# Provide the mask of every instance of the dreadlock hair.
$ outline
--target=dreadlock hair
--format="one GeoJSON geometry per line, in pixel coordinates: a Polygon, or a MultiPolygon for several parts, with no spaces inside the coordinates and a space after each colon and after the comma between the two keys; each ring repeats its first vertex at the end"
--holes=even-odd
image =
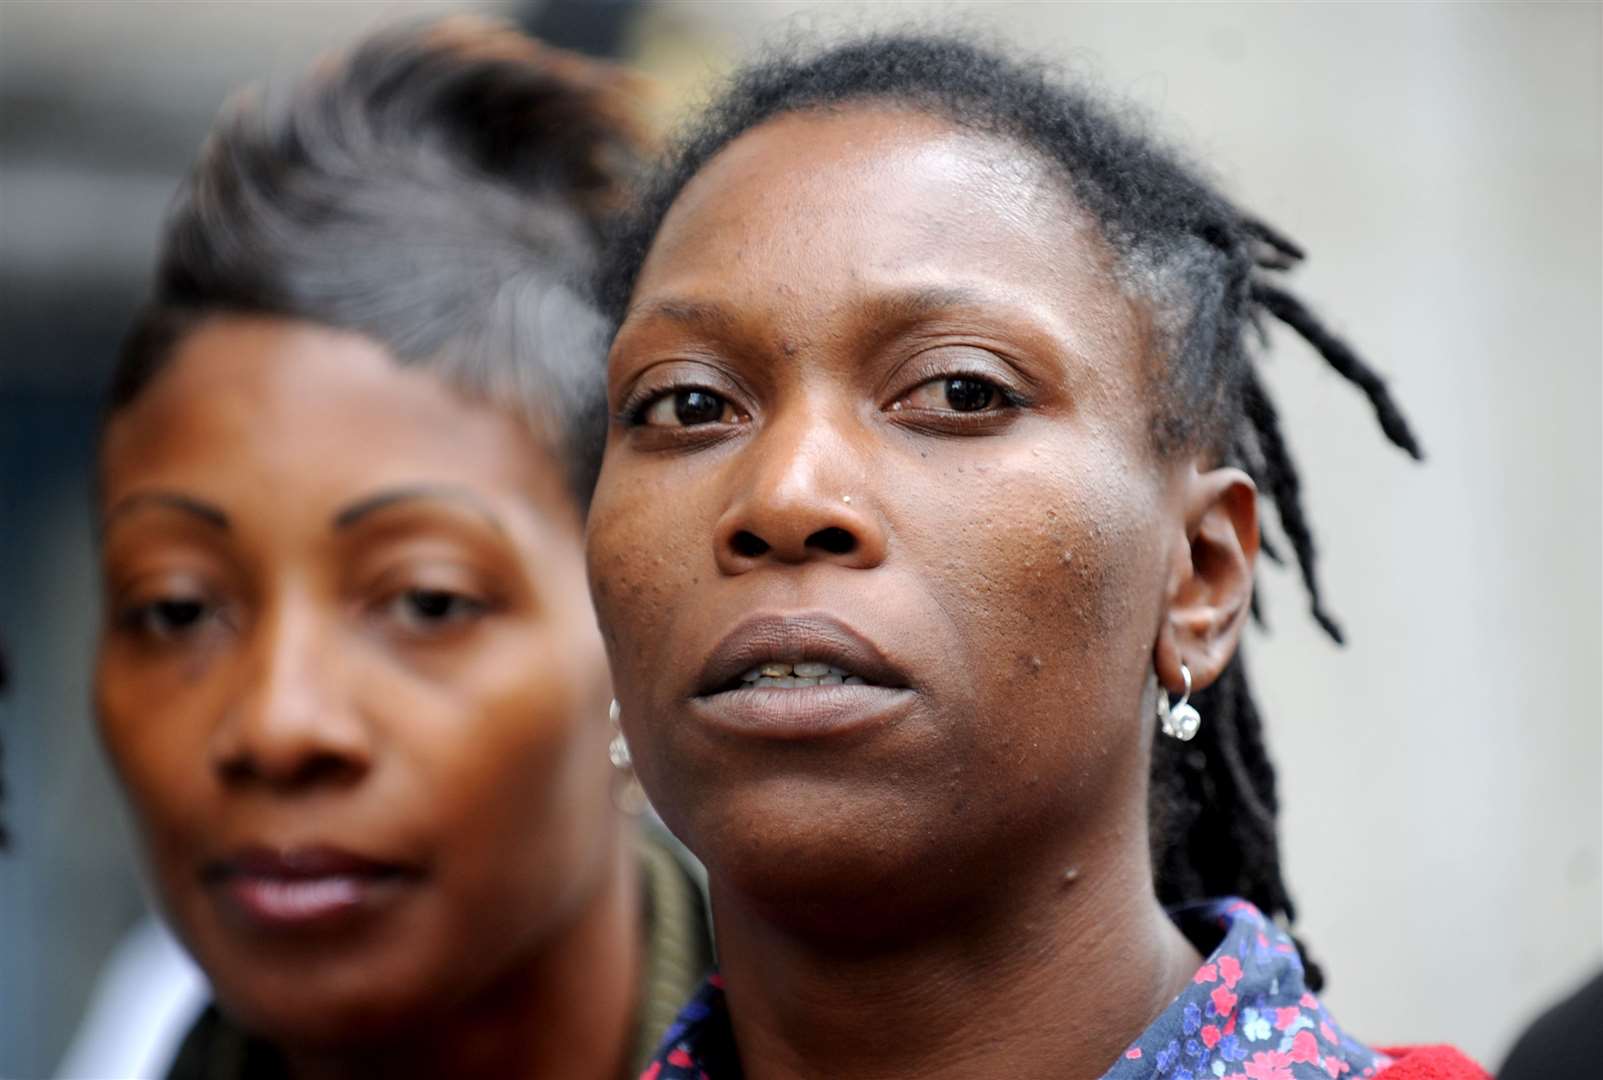
{"type": "Polygon", "coordinates": [[[235,97],[212,132],[166,221],[153,291],[127,336],[112,379],[107,417],[131,403],[165,367],[180,339],[210,315],[278,315],[363,334],[387,348],[398,364],[428,368],[468,395],[518,409],[548,437],[581,506],[587,504],[599,463],[606,416],[600,365],[605,333],[590,290],[606,219],[620,209],[643,145],[634,123],[634,84],[622,71],[544,46],[490,19],[457,17],[379,34],[320,67],[278,104],[258,87],[235,97]]]}
{"type": "MultiPolygon", "coordinates": [[[[1294,329],[1339,373],[1367,395],[1388,438],[1418,459],[1421,450],[1379,376],[1272,278],[1304,257],[1293,242],[1235,206],[1182,158],[1079,87],[1060,84],[1045,67],[947,36],[872,35],[810,53],[791,48],[745,68],[677,143],[632,217],[619,229],[604,260],[601,298],[614,327],[622,322],[641,267],[667,212],[687,183],[723,148],[746,131],[782,114],[877,103],[926,112],[1020,146],[1046,162],[1078,204],[1093,215],[1115,254],[1123,288],[1151,306],[1163,351],[1151,427],[1160,454],[1194,453],[1243,468],[1274,507],[1301,572],[1314,619],[1339,643],[1341,631],[1325,611],[1317,579],[1314,541],[1303,509],[1299,476],[1247,346],[1247,331],[1270,315],[1294,329]]],[[[1150,821],[1156,892],[1166,905],[1223,894],[1241,895],[1289,925],[1295,915],[1278,859],[1276,780],[1240,656],[1197,701],[1208,720],[1195,742],[1159,739],[1152,755],[1150,821]]],[[[1317,991],[1323,974],[1310,962],[1308,982],[1317,991]]]]}

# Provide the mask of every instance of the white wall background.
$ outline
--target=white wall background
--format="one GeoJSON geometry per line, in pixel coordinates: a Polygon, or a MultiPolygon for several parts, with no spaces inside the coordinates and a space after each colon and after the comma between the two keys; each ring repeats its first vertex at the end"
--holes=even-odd
{"type": "MultiPolygon", "coordinates": [[[[997,30],[1160,114],[1165,127],[1216,169],[1239,200],[1298,239],[1312,255],[1293,284],[1388,374],[1430,456],[1420,468],[1384,444],[1366,404],[1291,335],[1281,333],[1269,376],[1305,477],[1330,602],[1352,643],[1338,651],[1306,620],[1300,586],[1289,574],[1266,575],[1272,635],[1253,642],[1253,667],[1282,776],[1287,859],[1306,934],[1332,977],[1327,1003],[1354,1032],[1374,1042],[1454,1041],[1494,1068],[1531,1013],[1602,965],[1603,698],[1599,411],[1603,390],[1603,172],[1600,163],[1603,20],[1596,4],[744,4],[687,1],[668,8],[682,27],[715,27],[730,54],[796,24],[830,30],[951,14],[997,30]]],[[[674,75],[720,59],[712,49],[674,75]]]]}

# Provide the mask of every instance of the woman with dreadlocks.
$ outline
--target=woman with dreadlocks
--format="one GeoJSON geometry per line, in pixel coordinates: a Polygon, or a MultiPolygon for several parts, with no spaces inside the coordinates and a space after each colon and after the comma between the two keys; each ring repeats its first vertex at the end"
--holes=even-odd
{"type": "Polygon", "coordinates": [[[1297,476],[1249,350],[1249,329],[1270,316],[1291,325],[1371,400],[1390,439],[1416,457],[1420,451],[1378,376],[1274,280],[1300,256],[1292,243],[1234,206],[1170,151],[1036,68],[953,40],[892,36],[765,62],[743,72],[682,143],[613,249],[605,293],[616,330],[607,372],[612,424],[587,530],[589,567],[631,761],[664,819],[708,867],[721,968],[683,1013],[645,1077],[1196,1078],[1481,1077],[1455,1050],[1377,1050],[1347,1035],[1313,995],[1321,979],[1280,926],[1293,915],[1276,853],[1274,780],[1238,645],[1251,608],[1261,500],[1273,503],[1326,630],[1297,476]]]}

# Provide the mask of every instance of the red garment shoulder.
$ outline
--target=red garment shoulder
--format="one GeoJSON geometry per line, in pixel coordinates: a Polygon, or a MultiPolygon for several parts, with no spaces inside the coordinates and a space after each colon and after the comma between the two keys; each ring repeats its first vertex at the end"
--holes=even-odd
{"type": "Polygon", "coordinates": [[[1380,1080],[1490,1080],[1489,1074],[1466,1055],[1449,1046],[1382,1047],[1380,1051],[1392,1057],[1395,1063],[1376,1074],[1380,1080]]]}

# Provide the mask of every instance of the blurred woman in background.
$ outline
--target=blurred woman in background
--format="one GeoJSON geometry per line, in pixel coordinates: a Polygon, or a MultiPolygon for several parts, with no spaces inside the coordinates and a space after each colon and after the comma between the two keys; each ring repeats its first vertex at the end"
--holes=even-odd
{"type": "Polygon", "coordinates": [[[599,376],[601,325],[585,291],[603,217],[616,209],[637,142],[621,75],[481,22],[454,21],[376,37],[316,72],[281,103],[244,96],[215,128],[167,225],[154,294],[132,330],[115,376],[99,464],[105,616],[95,684],[100,729],[133,806],[161,906],[209,978],[216,1001],[189,1033],[170,1075],[177,1078],[386,1075],[616,1078],[638,1067],[708,961],[700,894],[674,858],[617,809],[630,781],[609,760],[609,674],[583,579],[581,531],[605,419],[599,376]]]}

